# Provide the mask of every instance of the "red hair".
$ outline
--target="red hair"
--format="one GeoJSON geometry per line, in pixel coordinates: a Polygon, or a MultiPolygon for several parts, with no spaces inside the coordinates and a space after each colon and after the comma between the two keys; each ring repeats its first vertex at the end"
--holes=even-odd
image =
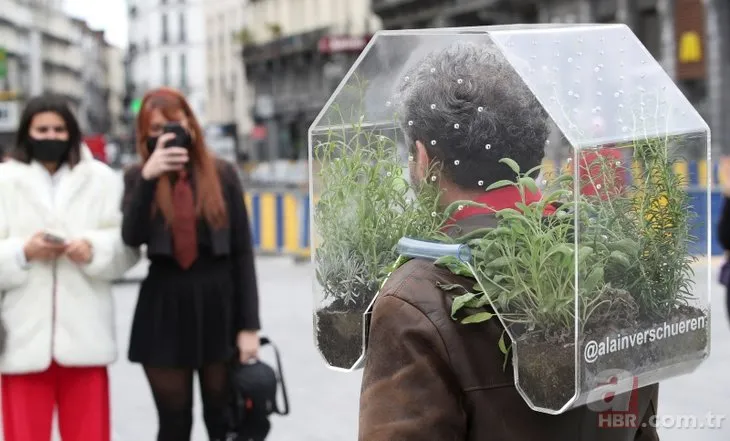
{"type": "MultiPolygon", "coordinates": [[[[152,111],[160,110],[167,120],[177,121],[182,113],[186,118],[193,142],[189,152],[193,170],[193,177],[196,183],[196,212],[199,217],[204,217],[210,226],[214,228],[221,228],[227,224],[227,211],[215,158],[206,147],[202,130],[189,104],[182,94],[171,88],[162,87],[147,92],[143,98],[136,124],[137,140],[137,150],[143,162],[147,161],[151,154],[146,141],[150,127],[152,111]]],[[[159,178],[156,195],[156,208],[160,210],[169,225],[173,221],[174,215],[172,199],[172,186],[169,174],[165,174],[159,178]]]]}

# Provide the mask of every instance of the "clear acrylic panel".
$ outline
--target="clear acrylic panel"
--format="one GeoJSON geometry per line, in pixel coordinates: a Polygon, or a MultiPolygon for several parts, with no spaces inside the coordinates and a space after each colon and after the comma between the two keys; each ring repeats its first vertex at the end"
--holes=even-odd
{"type": "Polygon", "coordinates": [[[688,183],[688,163],[709,158],[710,128],[629,28],[623,25],[517,26],[378,32],[310,128],[310,151],[316,345],[329,367],[347,370],[360,368],[366,356],[370,307],[387,278],[406,259],[430,256],[473,292],[455,299],[454,327],[484,320],[499,320],[506,331],[505,341],[488,342],[500,346],[514,371],[515,385],[532,409],[553,414],[602,399],[600,391],[609,374],[627,373],[610,391],[620,392],[691,372],[709,355],[710,281],[703,262],[709,252],[710,232],[693,208],[709,200],[709,183],[688,183]],[[491,221],[467,236],[443,235],[447,223],[483,212],[486,203],[491,221]],[[491,206],[495,194],[512,195],[512,203],[491,206]]]}

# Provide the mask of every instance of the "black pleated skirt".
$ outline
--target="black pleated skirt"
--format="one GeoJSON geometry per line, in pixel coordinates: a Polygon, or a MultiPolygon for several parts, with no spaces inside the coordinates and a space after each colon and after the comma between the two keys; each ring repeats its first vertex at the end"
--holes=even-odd
{"type": "Polygon", "coordinates": [[[132,326],[128,356],[130,361],[148,366],[176,368],[199,368],[207,364],[229,360],[235,353],[235,332],[233,316],[235,305],[231,261],[227,259],[216,259],[209,255],[201,255],[189,270],[183,271],[174,260],[166,258],[152,259],[147,277],[141,286],[132,326]]]}

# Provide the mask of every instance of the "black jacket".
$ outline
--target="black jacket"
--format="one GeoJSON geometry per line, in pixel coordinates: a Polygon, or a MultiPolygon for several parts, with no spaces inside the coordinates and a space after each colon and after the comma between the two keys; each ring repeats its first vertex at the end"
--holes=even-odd
{"type": "MultiPolygon", "coordinates": [[[[220,229],[212,229],[202,220],[199,225],[199,241],[207,243],[216,257],[228,257],[234,261],[232,275],[236,288],[237,310],[237,325],[239,330],[260,330],[258,294],[254,261],[254,254],[248,214],[244,200],[244,194],[240,181],[233,165],[219,159],[217,163],[223,193],[229,216],[228,226],[220,229]]],[[[147,245],[147,256],[173,256],[172,238],[169,228],[161,214],[152,214],[158,180],[145,180],[141,173],[141,166],[136,165],[125,172],[125,189],[123,201],[123,214],[122,235],[124,243],[132,247],[147,245]]]]}

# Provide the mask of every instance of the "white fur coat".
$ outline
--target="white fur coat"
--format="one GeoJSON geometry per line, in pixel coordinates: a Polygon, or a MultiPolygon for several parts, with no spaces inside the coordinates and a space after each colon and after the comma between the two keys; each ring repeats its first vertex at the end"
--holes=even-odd
{"type": "Polygon", "coordinates": [[[125,246],[121,239],[121,214],[120,205],[123,189],[122,178],[106,165],[94,159],[84,145],[80,164],[60,176],[54,190],[49,173],[38,163],[24,164],[14,160],[0,165],[0,316],[7,332],[5,352],[0,355],[0,373],[25,373],[44,371],[54,359],[65,366],[100,366],[112,363],[117,357],[112,281],[121,276],[139,260],[138,252],[125,246]],[[61,235],[68,239],[86,239],[92,244],[93,256],[90,264],[77,265],[64,256],[54,263],[34,262],[24,265],[20,253],[25,242],[37,231],[46,231],[61,235]]]}

